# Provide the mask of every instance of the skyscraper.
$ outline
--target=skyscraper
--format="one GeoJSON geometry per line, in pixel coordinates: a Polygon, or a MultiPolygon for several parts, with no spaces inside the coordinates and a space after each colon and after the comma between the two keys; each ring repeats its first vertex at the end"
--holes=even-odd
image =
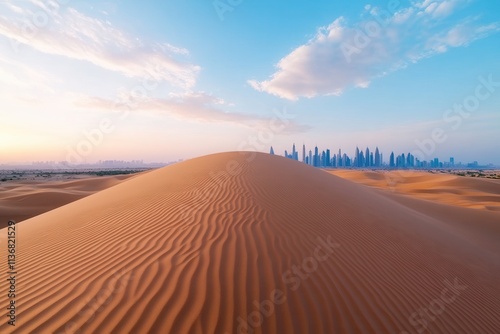
{"type": "Polygon", "coordinates": [[[270,154],[273,155],[274,155],[274,151],[272,145],[270,149],[270,154]]]}
{"type": "Polygon", "coordinates": [[[349,167],[353,165],[352,164],[351,159],[346,155],[348,154],[344,153],[343,156],[342,160],[343,166],[349,167]]]}
{"type": "MultiPolygon", "coordinates": [[[[361,150],[356,146],[355,155],[349,156],[339,148],[338,154],[334,154],[329,148],[319,151],[318,146],[314,146],[314,150],[309,150],[307,155],[305,144],[302,145],[302,159],[303,163],[316,167],[323,168],[336,168],[343,167],[366,168],[374,167],[379,168],[430,168],[443,168],[455,166],[455,158],[450,156],[449,161],[439,161],[438,157],[427,161],[423,160],[421,161],[411,153],[404,153],[396,155],[391,151],[389,160],[384,164],[383,156],[378,147],[372,152],[368,146],[365,151],[361,150]]],[[[291,151],[284,150],[285,157],[299,161],[299,154],[294,143],[291,151]]],[[[270,155],[275,154],[273,146],[270,146],[270,155]]],[[[469,167],[474,167],[471,163],[469,167]]],[[[459,162],[457,166],[462,164],[459,162]]]]}
{"type": "Polygon", "coordinates": [[[313,166],[318,167],[319,165],[319,157],[318,148],[316,145],[315,150],[313,162],[313,166]]]}
{"type": "Polygon", "coordinates": [[[358,147],[356,147],[355,156],[355,160],[354,162],[355,166],[360,167],[360,152],[358,147]]]}
{"type": "Polygon", "coordinates": [[[380,167],[381,165],[380,153],[378,147],[376,147],[375,154],[375,158],[374,156],[375,161],[375,163],[374,161],[376,167],[380,167]]]}

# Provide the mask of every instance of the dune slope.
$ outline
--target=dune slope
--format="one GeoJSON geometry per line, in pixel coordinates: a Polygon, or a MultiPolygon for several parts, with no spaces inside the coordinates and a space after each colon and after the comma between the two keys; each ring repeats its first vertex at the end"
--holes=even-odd
{"type": "Polygon", "coordinates": [[[449,174],[441,173],[431,173],[422,171],[396,170],[389,171],[385,170],[381,171],[351,170],[334,169],[327,172],[352,181],[385,190],[390,190],[397,193],[408,195],[414,198],[419,198],[450,205],[479,209],[483,210],[500,211],[500,180],[495,179],[477,178],[471,178],[449,174]]]}
{"type": "Polygon", "coordinates": [[[63,181],[15,181],[0,185],[0,228],[7,226],[7,222],[11,219],[17,222],[23,221],[72,202],[118,184],[124,180],[137,175],[121,175],[119,176],[114,176],[94,177],[77,180],[63,181]]]}
{"type": "MultiPolygon", "coordinates": [[[[409,333],[428,331],[434,333],[495,333],[500,327],[500,296],[498,255],[471,239],[463,229],[453,230],[453,226],[365,187],[291,160],[265,154],[232,152],[207,156],[169,166],[132,179],[65,206],[18,224],[17,272],[21,278],[17,299],[18,315],[15,332],[23,333],[409,333]]],[[[0,287],[0,305],[8,305],[6,281],[0,287]]],[[[1,322],[0,332],[12,332],[14,328],[1,322]]],[[[1,244],[5,246],[6,230],[0,231],[1,244]]],[[[1,247],[0,256],[6,258],[5,247],[1,247]]]]}

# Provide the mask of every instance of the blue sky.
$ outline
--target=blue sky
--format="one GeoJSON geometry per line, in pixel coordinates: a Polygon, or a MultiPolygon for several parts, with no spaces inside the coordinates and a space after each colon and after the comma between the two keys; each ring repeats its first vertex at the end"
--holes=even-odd
{"type": "Polygon", "coordinates": [[[500,5],[489,0],[345,1],[290,2],[237,0],[205,1],[130,1],[24,0],[0,2],[0,163],[47,160],[76,162],[92,162],[106,159],[160,161],[183,159],[221,151],[250,150],[268,151],[271,144],[280,155],[294,143],[354,153],[356,145],[362,148],[379,146],[387,159],[391,150],[401,153],[413,152],[425,159],[455,157],[456,161],[500,164],[500,5]]]}

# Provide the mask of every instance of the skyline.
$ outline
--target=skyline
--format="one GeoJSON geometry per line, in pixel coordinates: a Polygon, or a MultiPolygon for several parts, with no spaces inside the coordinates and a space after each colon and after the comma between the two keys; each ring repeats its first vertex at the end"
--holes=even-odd
{"type": "Polygon", "coordinates": [[[323,148],[334,142],[339,147],[365,147],[377,141],[380,151],[411,152],[421,149],[427,158],[453,156],[457,162],[478,161],[500,165],[500,143],[500,37],[499,4],[487,0],[355,1],[347,4],[321,1],[312,5],[298,1],[285,4],[243,1],[229,3],[223,0],[203,3],[150,1],[146,4],[125,1],[87,2],[77,0],[0,2],[0,165],[36,161],[66,161],[72,164],[96,162],[100,160],[143,160],[149,162],[170,162],[223,151],[250,150],[268,152],[270,146],[284,149],[291,141],[314,143],[323,148]]]}
{"type": "MultiPolygon", "coordinates": [[[[426,155],[421,151],[417,150],[412,152],[400,153],[392,151],[385,156],[383,152],[376,146],[374,151],[368,147],[364,150],[356,147],[354,154],[346,153],[342,148],[338,148],[338,152],[330,148],[320,149],[316,146],[312,149],[307,150],[304,143],[300,151],[293,142],[291,152],[285,149],[283,157],[302,162],[314,167],[327,168],[360,168],[401,169],[414,168],[418,169],[465,168],[486,168],[499,167],[489,163],[480,163],[476,160],[468,162],[456,161],[454,157],[450,156],[447,161],[437,157],[426,160],[426,155]],[[387,155],[389,157],[384,159],[387,155]]],[[[272,155],[278,155],[272,145],[268,153],[272,155]]]]}

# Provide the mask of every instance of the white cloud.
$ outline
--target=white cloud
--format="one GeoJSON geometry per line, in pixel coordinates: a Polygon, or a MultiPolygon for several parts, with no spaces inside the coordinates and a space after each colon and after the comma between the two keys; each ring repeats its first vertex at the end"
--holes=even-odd
{"type": "Polygon", "coordinates": [[[414,8],[410,7],[411,8],[406,8],[397,12],[394,13],[392,21],[397,24],[401,24],[406,22],[414,13],[414,8]]]}
{"type": "MultiPolygon", "coordinates": [[[[8,11],[9,15],[0,15],[0,34],[11,39],[18,46],[24,45],[49,55],[64,56],[74,60],[89,62],[103,69],[119,73],[125,76],[142,79],[149,85],[165,82],[172,84],[175,89],[165,97],[161,97],[160,91],[144,96],[135,96],[129,91],[119,93],[116,100],[98,97],[90,97],[88,92],[56,91],[51,87],[63,82],[35,66],[14,60],[15,53],[8,54],[4,57],[0,56],[0,88],[5,88],[0,94],[10,95],[9,104],[15,108],[41,106],[48,110],[53,110],[57,106],[64,110],[84,109],[88,111],[99,110],[111,112],[115,110],[120,111],[116,103],[127,104],[135,111],[169,116],[188,121],[228,123],[249,127],[262,127],[269,123],[270,119],[248,113],[234,111],[233,105],[209,93],[193,91],[200,68],[187,62],[188,50],[166,43],[146,44],[137,38],[129,36],[106,21],[90,17],[70,7],[61,7],[54,1],[26,0],[21,7],[14,7],[8,3],[0,3],[0,13],[8,11]]],[[[284,132],[301,132],[310,128],[290,121],[284,132]]],[[[102,95],[110,97],[115,94],[103,92],[102,95]]],[[[1,105],[6,106],[5,101],[1,105]]]]}
{"type": "Polygon", "coordinates": [[[458,3],[458,1],[448,0],[442,2],[438,4],[437,8],[434,11],[434,16],[447,16],[451,14],[454,8],[458,3]]]}
{"type": "MultiPolygon", "coordinates": [[[[135,110],[143,112],[151,112],[157,114],[165,114],[178,119],[199,122],[229,123],[241,126],[255,128],[269,127],[269,122],[273,119],[266,117],[253,115],[249,113],[233,112],[224,110],[224,108],[232,105],[222,99],[204,92],[186,92],[181,94],[176,93],[172,93],[166,98],[154,98],[133,96],[129,94],[122,94],[117,101],[96,97],[80,96],[75,103],[76,107],[84,108],[99,109],[105,111],[121,110],[123,104],[127,104],[135,110]]],[[[292,120],[288,120],[283,133],[298,133],[310,130],[309,126],[296,123],[292,120]]]]}
{"type": "Polygon", "coordinates": [[[465,0],[426,0],[422,2],[414,4],[414,8],[420,9],[427,14],[433,17],[444,17],[450,15],[457,6],[465,0]]]}
{"type": "Polygon", "coordinates": [[[431,14],[437,9],[438,5],[436,2],[432,2],[430,5],[425,8],[425,13],[430,14],[431,14]]]}
{"type": "Polygon", "coordinates": [[[386,9],[366,5],[362,21],[351,24],[343,17],[338,18],[329,25],[319,28],[315,36],[306,43],[298,47],[280,60],[276,66],[276,70],[266,81],[248,80],[249,85],[254,89],[294,101],[301,97],[312,98],[319,95],[340,95],[350,87],[367,88],[372,80],[403,68],[424,58],[448,51],[452,47],[465,46],[478,39],[483,38],[499,30],[500,24],[495,22],[487,25],[479,24],[477,18],[464,17],[453,20],[444,17],[452,15],[464,0],[444,0],[438,1],[426,0],[404,8],[399,8],[391,13],[386,9]]]}
{"type": "Polygon", "coordinates": [[[15,51],[20,44],[27,45],[43,53],[68,57],[77,60],[86,61],[105,69],[123,74],[128,77],[147,78],[168,82],[179,88],[188,89],[194,86],[200,67],[189,63],[185,59],[188,54],[187,50],[164,43],[147,44],[136,38],[127,35],[108,22],[87,16],[70,7],[60,7],[56,1],[43,2],[38,0],[31,0],[31,4],[24,7],[14,6],[8,3],[1,4],[10,11],[9,15],[0,16],[0,34],[12,40],[12,45],[15,51]]]}
{"type": "Polygon", "coordinates": [[[15,91],[19,92],[23,95],[32,94],[41,95],[54,93],[52,86],[53,84],[59,80],[48,72],[28,66],[18,61],[11,59],[7,59],[0,55],[0,87],[2,91],[7,92],[12,96],[16,94],[12,93],[15,91]]]}
{"type": "Polygon", "coordinates": [[[496,23],[484,26],[479,26],[475,27],[468,23],[462,23],[464,24],[459,24],[430,38],[427,42],[427,49],[439,53],[446,52],[451,47],[457,47],[466,46],[478,39],[483,38],[493,32],[500,31],[500,24],[496,23]]]}
{"type": "Polygon", "coordinates": [[[10,3],[6,2],[2,4],[12,11],[18,14],[23,14],[24,12],[24,10],[20,7],[10,3]]]}

